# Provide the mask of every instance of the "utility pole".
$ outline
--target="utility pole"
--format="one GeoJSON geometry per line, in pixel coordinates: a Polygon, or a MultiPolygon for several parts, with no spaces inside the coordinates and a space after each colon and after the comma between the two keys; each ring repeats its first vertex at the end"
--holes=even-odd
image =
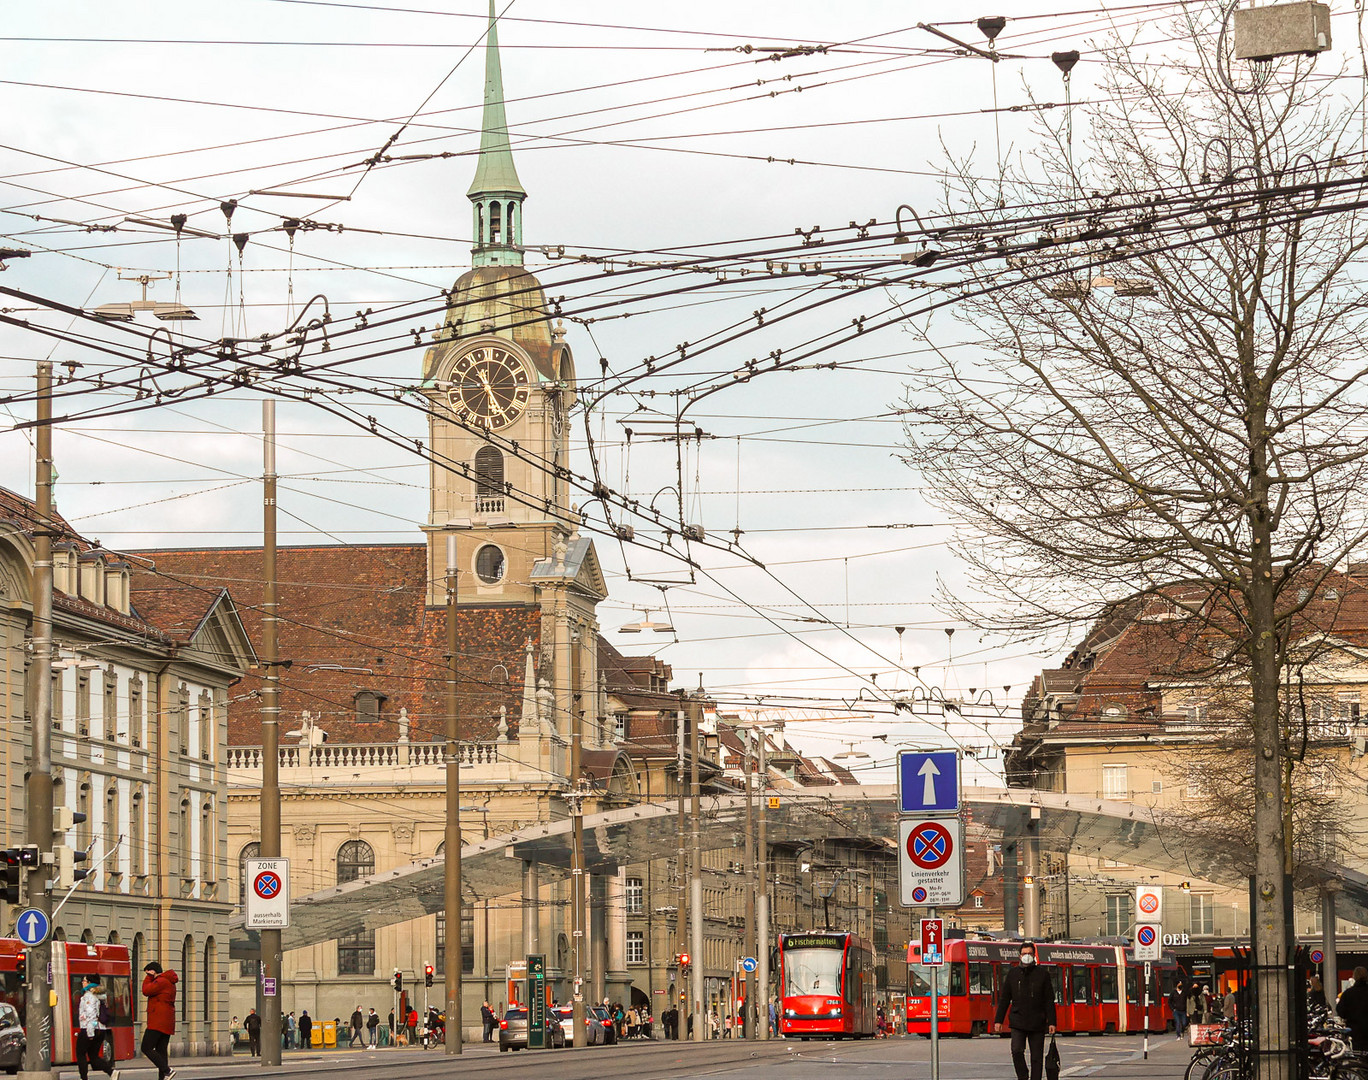
{"type": "Polygon", "coordinates": [[[571,733],[570,792],[573,834],[572,907],[575,965],[575,976],[572,999],[573,1046],[581,1047],[587,1044],[586,1010],[583,992],[583,953],[586,936],[586,902],[587,894],[584,865],[585,859],[582,795],[580,782],[582,766],[583,713],[580,700],[579,669],[579,653],[573,632],[569,651],[570,669],[566,674],[571,680],[571,733]]]}
{"type": "MultiPolygon", "coordinates": [[[[753,760],[751,740],[754,730],[745,732],[746,744],[744,759],[745,801],[743,869],[746,883],[744,940],[743,953],[754,956],[756,938],[756,885],[754,847],[755,838],[752,775],[753,760]]],[[[747,970],[744,975],[744,983],[742,1023],[742,1037],[752,1040],[755,1036],[754,1013],[755,973],[747,970]]]]}
{"type": "MultiPolygon", "coordinates": [[[[689,952],[687,933],[688,889],[686,872],[687,860],[686,837],[686,811],[687,790],[685,778],[685,741],[687,725],[685,711],[681,708],[676,711],[677,735],[677,750],[676,773],[678,811],[676,861],[677,906],[676,919],[676,957],[689,952]]],[[[670,1004],[677,1009],[681,997],[686,993],[685,986],[686,974],[676,961],[677,978],[674,999],[670,1004]]]]}
{"type": "Polygon", "coordinates": [[[691,1015],[694,1020],[693,1040],[701,1043],[706,1038],[704,1008],[703,968],[705,963],[703,925],[704,910],[703,902],[700,818],[701,804],[699,765],[702,704],[697,698],[691,698],[688,707],[691,728],[690,747],[690,769],[692,836],[690,897],[691,919],[691,1015]]]}
{"type": "Polygon", "coordinates": [[[760,999],[757,1003],[759,1022],[759,1040],[768,1040],[771,1036],[769,1013],[770,977],[769,877],[767,843],[767,731],[759,727],[758,765],[759,775],[759,804],[757,838],[757,874],[759,885],[756,897],[758,982],[760,999]]]}
{"type": "Polygon", "coordinates": [[[460,748],[458,713],[457,537],[454,532],[447,534],[446,600],[448,669],[446,704],[446,807],[444,881],[445,931],[444,979],[446,1003],[445,1052],[449,1056],[462,1054],[462,1014],[463,922],[461,865],[460,790],[460,748]]]}
{"type": "MultiPolygon", "coordinates": [[[[263,444],[263,570],[262,635],[262,723],[263,771],[260,801],[260,856],[266,859],[281,858],[281,796],[279,782],[279,654],[278,639],[276,422],[274,398],[262,402],[263,444]]],[[[282,1050],[280,1001],[283,990],[281,929],[260,930],[260,963],[258,967],[258,988],[263,988],[267,978],[275,980],[276,996],[262,997],[261,1064],[268,1067],[281,1065],[282,1050]]],[[[158,746],[158,754],[164,753],[165,747],[158,746]]]]}
{"type": "MultiPolygon", "coordinates": [[[[51,362],[40,361],[37,367],[37,390],[35,438],[35,507],[32,634],[34,699],[31,717],[31,752],[26,794],[26,840],[49,857],[53,847],[53,795],[51,745],[52,713],[52,572],[53,498],[51,362]]],[[[23,1059],[24,1073],[34,1080],[51,1076],[51,1011],[48,976],[51,948],[50,940],[27,950],[26,1018],[29,1035],[23,1059]]],[[[26,880],[28,905],[50,915],[51,901],[46,886],[47,875],[55,875],[56,867],[40,861],[29,869],[26,880]]]]}

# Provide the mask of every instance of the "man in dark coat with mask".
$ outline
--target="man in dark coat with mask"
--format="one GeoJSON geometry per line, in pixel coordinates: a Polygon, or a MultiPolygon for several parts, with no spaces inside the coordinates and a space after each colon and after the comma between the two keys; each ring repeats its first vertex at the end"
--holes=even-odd
{"type": "Polygon", "coordinates": [[[996,1031],[1002,1032],[1005,1018],[1011,1030],[1011,1056],[1017,1080],[1041,1080],[1043,1074],[1045,1034],[1055,1034],[1056,1016],[1054,986],[1049,974],[1036,963],[1036,950],[1033,943],[1027,942],[1020,947],[1019,965],[1011,969],[1004,978],[995,1018],[996,1031]],[[1030,1067],[1028,1074],[1025,1052],[1029,1045],[1030,1067]]]}

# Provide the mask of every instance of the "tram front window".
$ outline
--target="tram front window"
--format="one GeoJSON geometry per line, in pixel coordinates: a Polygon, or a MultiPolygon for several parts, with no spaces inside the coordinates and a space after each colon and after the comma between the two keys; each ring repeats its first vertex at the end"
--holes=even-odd
{"type": "Polygon", "coordinates": [[[784,995],[792,997],[814,995],[840,995],[841,989],[842,951],[837,949],[806,948],[786,950],[784,954],[784,995]]]}

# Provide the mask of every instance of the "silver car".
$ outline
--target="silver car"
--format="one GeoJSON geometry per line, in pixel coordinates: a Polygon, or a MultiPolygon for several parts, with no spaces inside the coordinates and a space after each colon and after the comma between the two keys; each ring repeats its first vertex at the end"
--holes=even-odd
{"type": "MultiPolygon", "coordinates": [[[[603,1045],[606,1038],[604,1028],[591,1007],[586,1006],[585,1013],[585,1022],[588,1045],[603,1045]]],[[[566,1045],[573,1045],[574,1026],[573,1021],[573,1008],[569,1006],[559,1006],[552,1011],[560,1021],[564,1036],[566,1045]]]]}

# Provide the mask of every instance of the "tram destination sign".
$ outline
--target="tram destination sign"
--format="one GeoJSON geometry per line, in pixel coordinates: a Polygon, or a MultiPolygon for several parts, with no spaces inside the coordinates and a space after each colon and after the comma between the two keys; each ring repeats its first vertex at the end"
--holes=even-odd
{"type": "Polygon", "coordinates": [[[831,948],[835,949],[844,948],[846,944],[846,934],[809,934],[788,934],[783,936],[783,948],[788,949],[815,948],[831,948]]]}

